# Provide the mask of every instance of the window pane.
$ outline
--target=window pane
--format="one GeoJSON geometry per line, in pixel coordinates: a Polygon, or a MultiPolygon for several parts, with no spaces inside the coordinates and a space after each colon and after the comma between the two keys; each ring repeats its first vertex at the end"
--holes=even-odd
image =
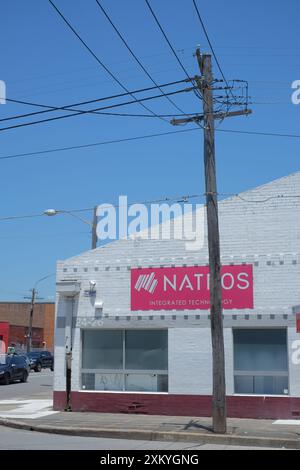
{"type": "Polygon", "coordinates": [[[116,391],[122,391],[123,389],[123,374],[95,374],[95,390],[116,391]]]}
{"type": "Polygon", "coordinates": [[[116,330],[83,330],[82,353],[82,369],[123,369],[123,346],[122,331],[116,330]]]}
{"type": "Polygon", "coordinates": [[[237,375],[235,377],[235,393],[255,394],[268,395],[272,395],[276,394],[280,395],[288,393],[288,376],[262,376],[245,375],[241,376],[237,375]]]}
{"type": "Polygon", "coordinates": [[[235,393],[246,394],[250,394],[254,393],[253,380],[253,376],[235,376],[234,380],[235,384],[235,393]]]}
{"type": "Polygon", "coordinates": [[[159,375],[157,376],[158,386],[157,391],[160,392],[168,392],[168,376],[167,374],[165,375],[159,375]]]}
{"type": "Polygon", "coordinates": [[[254,393],[259,394],[283,394],[287,393],[288,385],[288,377],[278,376],[254,376],[254,393]]]}
{"type": "Polygon", "coordinates": [[[95,374],[91,373],[83,373],[82,376],[82,389],[87,390],[94,390],[95,388],[95,374]]]}
{"type": "Polygon", "coordinates": [[[274,393],[277,394],[288,394],[289,392],[289,383],[288,376],[277,376],[279,377],[274,377],[274,393]]]}
{"type": "Polygon", "coordinates": [[[254,393],[257,394],[274,394],[273,383],[273,377],[271,376],[258,376],[254,377],[254,393]]]}
{"type": "Polygon", "coordinates": [[[157,392],[168,392],[168,375],[146,374],[129,374],[131,373],[125,375],[125,387],[126,391],[136,391],[157,392]]]}
{"type": "Polygon", "coordinates": [[[152,374],[126,374],[125,381],[126,379],[126,390],[129,391],[157,391],[157,376],[152,374]]]}
{"type": "Polygon", "coordinates": [[[168,335],[167,330],[131,330],[125,332],[125,369],[146,370],[168,370],[168,335]]]}
{"type": "Polygon", "coordinates": [[[263,329],[261,330],[251,329],[243,330],[233,330],[234,344],[234,367],[236,371],[287,371],[287,354],[286,331],[278,329],[263,329]]]}

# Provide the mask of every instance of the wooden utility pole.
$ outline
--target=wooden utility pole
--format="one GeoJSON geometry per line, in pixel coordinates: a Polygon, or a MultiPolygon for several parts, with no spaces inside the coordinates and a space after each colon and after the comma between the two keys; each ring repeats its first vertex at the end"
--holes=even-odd
{"type": "Polygon", "coordinates": [[[27,344],[27,352],[28,354],[31,350],[32,344],[32,336],[33,322],[33,318],[34,308],[36,297],[36,289],[34,288],[33,287],[32,291],[30,308],[29,327],[28,331],[27,344]]]}
{"type": "Polygon", "coordinates": [[[92,230],[92,249],[95,249],[97,246],[98,237],[97,236],[97,206],[95,206],[93,212],[92,230]]]}
{"type": "Polygon", "coordinates": [[[203,115],[195,116],[179,119],[174,119],[170,122],[174,125],[190,122],[203,122],[204,138],[204,162],[206,197],[207,217],[207,225],[209,260],[210,274],[210,309],[212,348],[213,387],[212,394],[212,411],[213,431],[216,433],[226,433],[227,428],[226,421],[226,398],[225,365],[223,326],[222,301],[221,268],[218,211],[215,153],[214,120],[219,119],[223,119],[227,117],[251,114],[251,110],[246,109],[230,112],[220,112],[214,113],[213,88],[213,80],[211,56],[206,54],[201,55],[200,50],[196,49],[196,55],[201,74],[201,77],[194,77],[197,84],[203,100],[203,115]]]}
{"type": "Polygon", "coordinates": [[[204,127],[204,162],[207,215],[208,248],[209,252],[210,282],[210,301],[212,350],[213,360],[213,384],[212,407],[213,429],[215,433],[226,433],[226,396],[225,373],[225,362],[223,328],[222,301],[221,272],[220,247],[219,232],[217,191],[215,153],[214,130],[214,116],[212,84],[213,80],[211,58],[210,54],[201,56],[198,48],[196,53],[202,76],[202,87],[203,107],[204,117],[203,121],[204,127]]]}
{"type": "MultiPolygon", "coordinates": [[[[31,291],[31,297],[27,296],[23,297],[30,300],[30,308],[29,321],[27,339],[26,349],[28,354],[31,351],[32,345],[33,321],[34,309],[36,300],[43,300],[43,298],[37,296],[38,293],[35,286],[31,291]]],[[[36,286],[38,282],[48,278],[48,277],[52,276],[52,274],[48,276],[46,276],[38,281],[35,285],[36,286]]]]}

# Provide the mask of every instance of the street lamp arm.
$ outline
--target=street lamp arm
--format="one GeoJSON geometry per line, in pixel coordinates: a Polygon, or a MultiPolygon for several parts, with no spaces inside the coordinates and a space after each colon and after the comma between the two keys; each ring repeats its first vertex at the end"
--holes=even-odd
{"type": "Polygon", "coordinates": [[[48,275],[43,277],[37,281],[36,282],[34,286],[35,289],[37,285],[44,280],[45,280],[53,276],[55,276],[55,273],[52,273],[48,275]]]}
{"type": "Polygon", "coordinates": [[[83,218],[71,211],[64,210],[48,209],[44,211],[44,215],[50,216],[54,216],[58,214],[67,214],[77,219],[90,226],[91,227],[92,225],[93,224],[89,221],[83,218]]]}
{"type": "Polygon", "coordinates": [[[72,211],[64,210],[49,209],[45,210],[43,214],[51,217],[56,215],[59,214],[67,214],[79,220],[87,225],[91,228],[92,238],[92,244],[91,248],[94,249],[97,247],[97,239],[98,241],[97,232],[97,207],[96,205],[93,209],[93,217],[92,221],[89,221],[76,214],[72,211]]]}
{"type": "Polygon", "coordinates": [[[90,221],[89,221],[85,219],[70,211],[57,211],[59,212],[68,214],[77,219],[90,226],[91,228],[92,224],[90,221]]]}

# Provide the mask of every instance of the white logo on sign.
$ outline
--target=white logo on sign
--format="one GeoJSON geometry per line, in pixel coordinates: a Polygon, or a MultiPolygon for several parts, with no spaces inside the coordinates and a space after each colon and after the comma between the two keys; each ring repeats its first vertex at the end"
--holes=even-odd
{"type": "Polygon", "coordinates": [[[151,273],[151,274],[144,275],[140,275],[138,278],[134,288],[135,288],[135,290],[139,291],[143,289],[152,294],[153,294],[157,286],[158,282],[155,278],[155,273],[151,273]]]}

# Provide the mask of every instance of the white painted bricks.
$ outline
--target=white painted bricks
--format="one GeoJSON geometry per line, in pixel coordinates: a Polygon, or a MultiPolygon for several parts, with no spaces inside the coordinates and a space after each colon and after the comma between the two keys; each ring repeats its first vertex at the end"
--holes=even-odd
{"type": "MultiPolygon", "coordinates": [[[[130,312],[130,268],[139,266],[204,265],[208,263],[207,242],[199,252],[187,252],[183,241],[121,240],[57,263],[57,280],[77,280],[82,283],[78,302],[73,313],[74,318],[85,318],[93,320],[97,314],[93,303],[103,301],[103,310],[100,314],[104,328],[169,328],[169,393],[211,394],[211,353],[209,324],[204,320],[197,323],[195,314],[207,319],[208,311],[130,312]],[[89,280],[96,280],[96,298],[85,296],[84,291],[90,289],[89,280]],[[189,319],[184,321],[184,315],[188,315],[189,319]],[[172,321],[172,315],[176,315],[176,320],[172,321]],[[127,322],[126,317],[132,318],[127,322]]],[[[300,195],[300,172],[242,194],[244,200],[234,197],[219,203],[222,264],[253,263],[254,277],[254,311],[226,311],[224,325],[227,384],[227,394],[233,394],[233,362],[232,327],[264,327],[289,326],[289,343],[300,335],[295,332],[294,319],[291,307],[300,303],[300,198],[278,198],[278,195],[293,196],[300,195]],[[283,320],[283,314],[288,314],[288,320],[283,320]],[[249,314],[249,319],[245,321],[244,314],[249,314]],[[237,321],[232,320],[232,315],[237,315],[237,321]],[[265,202],[244,202],[261,200],[265,202]],[[263,319],[257,319],[258,313],[263,319]]],[[[65,389],[64,362],[65,331],[57,327],[56,334],[55,363],[55,390],[65,389]]],[[[73,335],[73,358],[72,383],[73,391],[80,388],[80,329],[76,328],[73,335]]],[[[293,366],[290,362],[290,390],[292,395],[300,397],[300,366],[293,366]]],[[[57,304],[57,315],[61,317],[66,314],[64,301],[57,304]]]]}

